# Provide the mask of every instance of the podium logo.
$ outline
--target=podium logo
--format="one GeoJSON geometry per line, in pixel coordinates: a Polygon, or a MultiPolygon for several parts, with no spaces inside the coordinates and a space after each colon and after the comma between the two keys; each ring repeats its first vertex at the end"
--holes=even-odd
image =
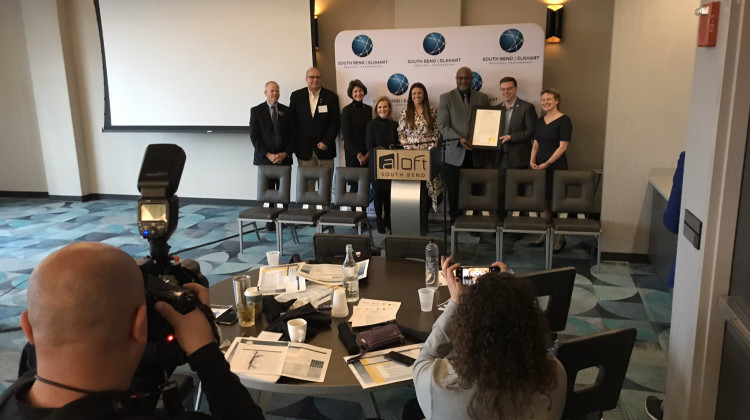
{"type": "Polygon", "coordinates": [[[511,53],[517,52],[522,46],[524,41],[523,34],[519,30],[515,29],[508,29],[502,33],[499,39],[499,43],[501,48],[506,52],[511,53]]]}
{"type": "Polygon", "coordinates": [[[389,78],[387,82],[387,87],[390,93],[397,96],[403,95],[408,89],[409,85],[406,76],[400,73],[393,73],[389,78]]]}
{"type": "Polygon", "coordinates": [[[352,42],[352,49],[353,53],[359,57],[366,57],[371,53],[373,48],[373,44],[371,38],[366,35],[362,34],[355,37],[352,42]]]}
{"type": "Polygon", "coordinates": [[[481,75],[476,72],[472,72],[473,77],[472,80],[471,89],[473,89],[477,91],[480,91],[483,85],[483,80],[481,76],[481,75]]]}
{"type": "Polygon", "coordinates": [[[411,157],[407,156],[399,156],[394,153],[381,155],[378,160],[378,169],[385,170],[428,170],[427,165],[426,154],[419,154],[411,157]]]}
{"type": "Polygon", "coordinates": [[[423,48],[425,52],[431,55],[438,55],[444,51],[445,47],[445,39],[443,35],[437,32],[433,32],[426,35],[423,41],[423,48]]]}

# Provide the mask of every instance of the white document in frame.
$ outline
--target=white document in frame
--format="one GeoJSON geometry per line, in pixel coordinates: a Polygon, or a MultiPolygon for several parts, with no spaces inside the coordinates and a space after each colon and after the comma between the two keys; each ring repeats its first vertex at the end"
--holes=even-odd
{"type": "MultiPolygon", "coordinates": [[[[385,359],[384,355],[392,351],[395,351],[416,359],[423,344],[422,343],[368,353],[359,360],[348,365],[359,382],[363,389],[394,383],[411,380],[413,373],[413,366],[405,366],[389,360],[385,359]]],[[[357,356],[347,356],[343,358],[346,360],[357,356]]]]}
{"type": "Polygon", "coordinates": [[[332,350],[301,343],[289,343],[287,355],[282,372],[282,376],[315,382],[323,382],[325,377],[330,360],[332,350]]]}
{"type": "Polygon", "coordinates": [[[300,278],[296,275],[298,266],[297,264],[288,264],[288,265],[261,267],[259,271],[259,288],[264,295],[276,295],[284,293],[291,293],[305,290],[306,286],[305,280],[300,278]]]}
{"type": "Polygon", "coordinates": [[[288,350],[288,342],[281,342],[265,341],[249,338],[237,337],[228,351],[225,356],[230,365],[230,370],[234,373],[271,381],[275,382],[281,374],[283,366],[288,350]]]}

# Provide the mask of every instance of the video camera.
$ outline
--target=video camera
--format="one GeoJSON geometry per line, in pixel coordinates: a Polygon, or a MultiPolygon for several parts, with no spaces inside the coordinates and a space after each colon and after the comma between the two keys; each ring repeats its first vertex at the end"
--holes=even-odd
{"type": "Polygon", "coordinates": [[[197,296],[182,285],[192,282],[208,287],[208,281],[201,273],[196,261],[173,259],[169,254],[168,240],[177,228],[179,212],[179,199],[175,194],[178,188],[186,158],[185,152],[179,146],[171,144],[152,144],[146,148],[138,180],[138,186],[141,196],[138,200],[138,227],[140,234],[150,243],[150,257],[139,265],[144,279],[148,321],[148,343],[136,375],[142,382],[142,387],[147,391],[153,391],[159,388],[176,367],[186,362],[186,356],[175,339],[172,327],[159,315],[154,306],[157,301],[166,301],[179,312],[185,314],[197,307],[206,315],[214,329],[214,336],[218,336],[211,311],[198,300],[197,296]]]}

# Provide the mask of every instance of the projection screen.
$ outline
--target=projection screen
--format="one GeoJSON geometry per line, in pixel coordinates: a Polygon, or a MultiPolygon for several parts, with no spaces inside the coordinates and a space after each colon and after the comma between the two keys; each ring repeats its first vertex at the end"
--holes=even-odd
{"type": "Polygon", "coordinates": [[[221,131],[238,132],[247,131],[250,108],[266,99],[263,94],[265,81],[276,80],[281,86],[281,102],[287,104],[290,92],[305,85],[304,75],[307,68],[313,65],[314,55],[311,30],[312,0],[96,0],[104,66],[105,102],[104,131],[221,131]]]}

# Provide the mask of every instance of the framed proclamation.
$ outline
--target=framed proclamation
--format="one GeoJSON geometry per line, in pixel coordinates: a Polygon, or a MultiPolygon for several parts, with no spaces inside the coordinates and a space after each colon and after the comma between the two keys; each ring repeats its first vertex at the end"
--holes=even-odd
{"type": "Polygon", "coordinates": [[[470,122],[469,139],[469,143],[472,148],[483,149],[495,149],[499,148],[499,141],[502,111],[497,108],[488,106],[478,107],[473,108],[470,122]]]}

